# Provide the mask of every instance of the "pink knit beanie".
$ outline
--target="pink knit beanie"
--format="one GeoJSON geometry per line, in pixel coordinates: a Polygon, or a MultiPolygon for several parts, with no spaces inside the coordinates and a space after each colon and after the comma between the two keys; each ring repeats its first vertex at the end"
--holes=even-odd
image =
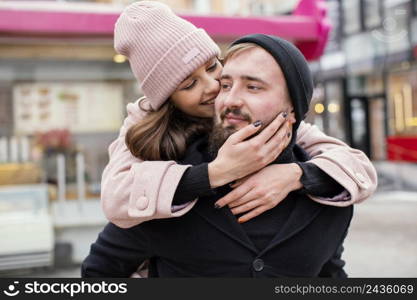
{"type": "Polygon", "coordinates": [[[159,2],[151,1],[140,1],[127,6],[118,19],[115,26],[114,43],[115,51],[127,57],[134,75],[141,84],[141,88],[144,94],[149,100],[151,107],[156,110],[160,107],[175,90],[182,81],[211,58],[220,54],[219,48],[203,29],[199,29],[189,22],[175,15],[169,7],[159,2]]]}

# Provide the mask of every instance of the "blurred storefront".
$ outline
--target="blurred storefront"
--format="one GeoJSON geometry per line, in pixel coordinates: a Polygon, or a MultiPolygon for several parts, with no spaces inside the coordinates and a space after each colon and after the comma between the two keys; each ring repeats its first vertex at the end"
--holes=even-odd
{"type": "Polygon", "coordinates": [[[329,14],[334,26],[324,55],[320,60],[319,68],[315,73],[319,88],[324,90],[321,99],[315,99],[316,103],[322,104],[324,109],[313,113],[312,119],[322,119],[321,123],[328,134],[343,139],[354,147],[362,150],[374,160],[417,161],[416,151],[417,147],[416,114],[417,105],[416,76],[416,59],[415,50],[417,42],[416,0],[354,0],[348,1],[328,0],[329,14]]]}
{"type": "MultiPolygon", "coordinates": [[[[103,1],[50,1],[46,2],[28,1],[0,1],[0,213],[5,220],[15,211],[19,211],[18,207],[2,200],[8,197],[9,189],[1,186],[13,185],[19,198],[30,207],[35,207],[38,200],[28,197],[41,187],[42,191],[48,190],[48,195],[42,194],[43,205],[49,201],[52,220],[46,218],[42,229],[44,234],[54,226],[56,235],[45,241],[44,252],[47,257],[42,263],[52,263],[52,243],[58,244],[58,257],[69,256],[70,249],[75,260],[79,261],[87,250],[76,246],[82,244],[85,248],[88,243],[79,243],[88,232],[94,232],[94,237],[104,221],[99,204],[100,182],[102,172],[108,160],[107,147],[116,137],[125,115],[125,105],[141,97],[141,91],[125,58],[115,53],[113,49],[113,29],[115,21],[125,5],[135,1],[123,0],[103,1]],[[17,192],[25,190],[24,197],[17,192]]],[[[170,0],[165,2],[182,16],[208,32],[222,48],[239,36],[251,33],[275,34],[295,42],[309,60],[316,60],[322,55],[327,39],[329,27],[321,0],[281,1],[272,0],[252,1],[229,1],[223,0],[207,1],[170,0]]],[[[18,223],[36,218],[37,210],[29,210],[14,221],[18,223]]],[[[0,252],[0,269],[8,264],[1,259],[10,253],[0,252]]],[[[42,262],[34,255],[33,262],[25,266],[36,266],[42,262]]],[[[2,231],[5,239],[14,232],[2,231]]],[[[12,247],[20,248],[18,243],[12,247]]]]}
{"type": "MultiPolygon", "coordinates": [[[[131,72],[125,58],[114,52],[112,43],[113,25],[125,5],[133,1],[80,1],[60,2],[0,1],[0,86],[1,123],[0,136],[27,136],[31,138],[55,130],[66,130],[70,131],[71,145],[86,155],[88,177],[91,183],[98,183],[103,169],[107,161],[107,145],[116,137],[125,113],[125,105],[141,96],[140,89],[131,72]]],[[[184,18],[205,29],[223,48],[238,36],[250,33],[261,32],[279,35],[297,43],[309,59],[317,59],[322,54],[329,28],[319,0],[285,1],[258,1],[256,5],[252,2],[243,0],[231,5],[229,1],[163,1],[178,10],[184,18]],[[260,18],[256,15],[273,15],[275,18],[260,18]]],[[[10,146],[0,143],[0,160],[5,161],[20,155],[10,153],[10,146]]]]}
{"type": "Polygon", "coordinates": [[[389,75],[389,122],[390,134],[388,142],[389,149],[388,154],[389,159],[396,160],[404,160],[417,161],[417,80],[417,65],[393,72],[389,75]]]}
{"type": "Polygon", "coordinates": [[[402,62],[398,62],[389,74],[388,80],[389,110],[389,123],[388,158],[394,160],[398,160],[417,161],[417,1],[412,1],[402,8],[407,9],[411,14],[410,18],[406,20],[408,28],[410,29],[410,34],[407,41],[408,48],[405,55],[407,59],[402,62]]]}

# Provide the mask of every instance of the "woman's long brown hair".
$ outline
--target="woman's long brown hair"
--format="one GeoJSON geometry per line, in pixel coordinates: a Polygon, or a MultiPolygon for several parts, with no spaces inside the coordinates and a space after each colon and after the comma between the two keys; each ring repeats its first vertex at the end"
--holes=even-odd
{"type": "MultiPolygon", "coordinates": [[[[148,110],[148,114],[141,120],[130,128],[127,132],[125,139],[128,148],[134,156],[144,160],[178,160],[183,156],[187,147],[187,142],[190,137],[194,135],[208,132],[212,127],[212,118],[201,118],[189,116],[175,107],[169,99],[163,105],[158,111],[148,110]]],[[[143,101],[140,101],[139,104],[142,110],[146,110],[142,105],[143,101]]]]}

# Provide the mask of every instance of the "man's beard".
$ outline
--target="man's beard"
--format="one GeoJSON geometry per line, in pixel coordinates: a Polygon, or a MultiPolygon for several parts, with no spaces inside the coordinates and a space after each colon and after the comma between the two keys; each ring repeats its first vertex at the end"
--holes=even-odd
{"type": "Polygon", "coordinates": [[[209,152],[212,157],[216,157],[219,150],[224,143],[227,139],[227,138],[238,130],[235,125],[230,125],[226,127],[222,125],[227,114],[231,113],[235,116],[241,117],[242,118],[250,123],[252,123],[251,117],[247,113],[242,113],[239,108],[231,109],[227,108],[227,109],[223,111],[220,115],[220,121],[219,123],[216,121],[212,128],[212,130],[209,136],[209,152]]]}

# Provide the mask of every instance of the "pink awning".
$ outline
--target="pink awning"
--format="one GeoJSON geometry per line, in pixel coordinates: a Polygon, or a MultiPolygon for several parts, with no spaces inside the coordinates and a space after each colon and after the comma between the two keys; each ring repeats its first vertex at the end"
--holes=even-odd
{"type": "MultiPolygon", "coordinates": [[[[327,11],[323,0],[301,0],[293,14],[288,16],[264,17],[201,16],[193,15],[180,15],[199,27],[204,28],[215,40],[230,41],[240,36],[253,33],[260,33],[276,35],[292,41],[297,44],[308,60],[316,59],[322,55],[327,41],[330,25],[326,17],[327,11]]],[[[3,4],[0,8],[0,35],[15,36],[52,36],[62,38],[72,36],[83,37],[95,36],[112,37],[115,22],[120,12],[105,11],[97,12],[90,10],[79,11],[60,9],[54,10],[48,9],[42,10],[41,8],[33,9],[22,7],[8,7],[3,4]]]]}

